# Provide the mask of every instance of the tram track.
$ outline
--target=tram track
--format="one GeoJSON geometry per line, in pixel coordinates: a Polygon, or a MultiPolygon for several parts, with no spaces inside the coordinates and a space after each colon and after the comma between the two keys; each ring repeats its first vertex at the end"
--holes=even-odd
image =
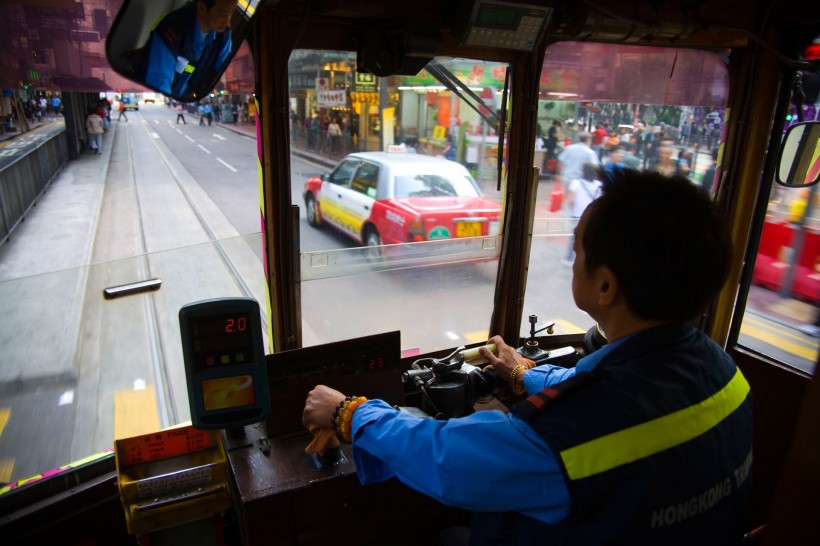
{"type": "MultiPolygon", "coordinates": [[[[146,315],[148,319],[148,333],[151,358],[151,366],[154,373],[158,395],[157,400],[161,427],[165,428],[179,421],[179,413],[172,393],[167,360],[160,335],[157,304],[153,294],[149,294],[143,301],[146,315]]],[[[139,278],[146,279],[152,278],[141,205],[139,186],[136,171],[133,167],[136,163],[133,146],[130,141],[130,135],[126,132],[129,168],[131,175],[131,187],[134,194],[136,229],[136,242],[139,252],[139,278]]]]}
{"type": "MultiPolygon", "coordinates": [[[[188,189],[182,177],[167,154],[166,149],[158,143],[156,138],[150,139],[164,167],[183,198],[219,259],[221,264],[229,274],[230,279],[238,288],[243,297],[254,298],[253,292],[208,220],[207,216],[200,208],[188,189]]],[[[180,422],[179,409],[174,401],[170,370],[168,368],[168,361],[159,330],[160,324],[156,298],[152,295],[144,301],[151,308],[146,310],[149,321],[150,342],[152,347],[152,364],[157,382],[158,402],[163,428],[180,422]]],[[[140,246],[145,269],[143,278],[152,278],[142,214],[138,209],[140,246]]],[[[134,185],[138,204],[139,202],[139,183],[136,176],[136,170],[132,168],[131,172],[134,177],[134,185]]],[[[129,144],[129,160],[135,165],[134,147],[129,144]]],[[[262,316],[263,331],[267,331],[267,316],[262,316]]],[[[178,215],[180,210],[173,213],[178,215]]]]}
{"type": "MultiPolygon", "coordinates": [[[[173,166],[157,143],[152,138],[152,141],[163,163],[175,181],[176,185],[188,204],[203,230],[221,258],[222,262],[231,273],[233,279],[242,293],[246,297],[253,298],[252,291],[241,275],[238,269],[211,227],[190,194],[185,187],[173,166]]],[[[262,320],[264,328],[267,329],[267,319],[263,315],[262,320]]]]}

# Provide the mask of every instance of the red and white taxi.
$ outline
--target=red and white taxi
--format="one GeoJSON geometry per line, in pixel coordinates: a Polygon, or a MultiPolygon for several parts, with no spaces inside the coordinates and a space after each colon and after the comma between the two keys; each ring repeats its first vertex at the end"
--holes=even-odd
{"type": "Polygon", "coordinates": [[[362,152],[347,155],[331,173],[309,179],[306,183],[304,197],[308,222],[315,227],[326,224],[339,230],[362,245],[370,246],[462,237],[494,235],[499,233],[501,217],[501,203],[483,197],[478,185],[467,170],[461,164],[446,159],[409,153],[377,152],[362,152]]]}

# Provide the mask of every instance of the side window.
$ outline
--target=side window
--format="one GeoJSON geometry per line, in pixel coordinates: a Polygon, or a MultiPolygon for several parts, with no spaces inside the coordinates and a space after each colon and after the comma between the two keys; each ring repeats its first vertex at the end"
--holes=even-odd
{"type": "MultiPolygon", "coordinates": [[[[725,61],[713,51],[645,46],[564,41],[551,44],[546,50],[541,72],[533,158],[540,175],[532,234],[528,279],[523,316],[534,315],[556,323],[556,332],[560,334],[584,333],[594,327],[593,320],[575,305],[572,295],[572,275],[574,230],[583,211],[599,194],[596,190],[612,171],[623,168],[647,170],[683,176],[706,191],[713,192],[717,166],[714,159],[718,155],[728,99],[729,73],[725,61]],[[658,73],[674,73],[674,78],[658,78],[658,73]]],[[[528,335],[529,325],[522,320],[522,336],[528,335]]]]}
{"type": "Polygon", "coordinates": [[[376,198],[378,188],[377,188],[379,172],[379,167],[371,163],[363,162],[355,173],[351,184],[351,188],[356,191],[364,194],[372,198],[376,198]]]}
{"type": "Polygon", "coordinates": [[[753,267],[752,282],[747,296],[745,310],[738,337],[740,345],[810,374],[816,373],[816,364],[820,347],[820,228],[818,187],[804,188],[783,187],[773,182],[767,210],[753,267]]]}
{"type": "Polygon", "coordinates": [[[340,163],[330,176],[329,181],[335,184],[342,185],[348,185],[353,174],[360,161],[355,159],[349,159],[340,163]]]}

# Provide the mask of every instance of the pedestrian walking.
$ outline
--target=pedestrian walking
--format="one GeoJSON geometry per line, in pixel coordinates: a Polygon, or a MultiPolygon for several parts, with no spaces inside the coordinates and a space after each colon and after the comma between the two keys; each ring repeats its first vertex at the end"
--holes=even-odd
{"type": "Polygon", "coordinates": [[[187,124],[185,120],[184,113],[184,109],[182,104],[181,103],[177,103],[176,108],[177,115],[176,122],[178,124],[180,123],[180,119],[183,124],[187,124]]]}
{"type": "MultiPolygon", "coordinates": [[[[595,199],[601,195],[603,185],[599,178],[599,172],[596,164],[592,162],[583,163],[582,170],[582,174],[570,182],[568,188],[568,194],[565,203],[570,216],[575,219],[579,219],[583,214],[586,209],[595,199]]],[[[570,239],[566,255],[563,261],[564,265],[572,266],[575,258],[575,237],[574,232],[570,239]]]]}
{"type": "Polygon", "coordinates": [[[103,121],[94,108],[90,108],[86,120],[86,128],[88,135],[88,140],[90,148],[98,155],[102,153],[102,135],[104,131],[103,126],[103,121]]]}
{"type": "Polygon", "coordinates": [[[119,103],[119,113],[117,121],[121,121],[121,119],[125,118],[126,122],[128,122],[128,119],[125,111],[125,107],[124,104],[121,100],[119,103]]]}

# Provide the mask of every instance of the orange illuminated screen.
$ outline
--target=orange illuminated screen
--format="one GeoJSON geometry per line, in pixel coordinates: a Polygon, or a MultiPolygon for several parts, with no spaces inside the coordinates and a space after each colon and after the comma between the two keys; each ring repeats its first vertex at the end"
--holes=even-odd
{"type": "Polygon", "coordinates": [[[192,426],[187,426],[125,439],[116,441],[118,456],[124,465],[131,465],[169,458],[206,449],[212,446],[209,432],[197,429],[192,426]]]}
{"type": "Polygon", "coordinates": [[[251,375],[239,375],[206,380],[202,380],[202,390],[205,410],[209,411],[255,405],[255,396],[253,384],[253,379],[251,375]]]}

